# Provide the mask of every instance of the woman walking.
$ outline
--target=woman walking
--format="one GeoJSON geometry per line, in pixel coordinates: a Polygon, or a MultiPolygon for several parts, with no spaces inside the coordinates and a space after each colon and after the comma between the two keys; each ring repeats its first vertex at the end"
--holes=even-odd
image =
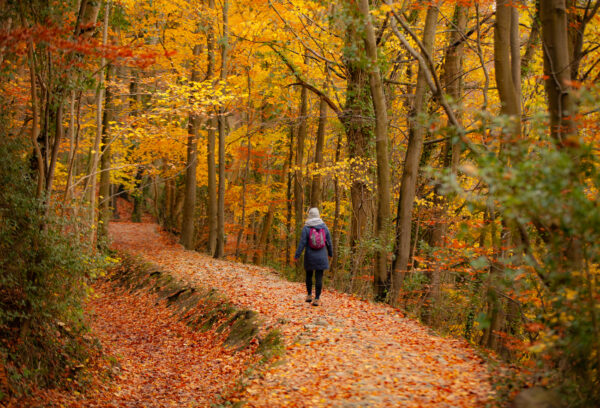
{"type": "Polygon", "coordinates": [[[325,223],[321,220],[319,212],[317,208],[311,208],[309,211],[294,258],[296,261],[301,257],[302,251],[306,248],[304,259],[304,266],[306,273],[306,285],[307,293],[306,302],[312,302],[312,306],[319,306],[322,288],[323,272],[329,268],[329,258],[333,256],[333,250],[329,231],[325,223]],[[312,282],[313,272],[315,277],[315,299],[312,298],[312,282]]]}

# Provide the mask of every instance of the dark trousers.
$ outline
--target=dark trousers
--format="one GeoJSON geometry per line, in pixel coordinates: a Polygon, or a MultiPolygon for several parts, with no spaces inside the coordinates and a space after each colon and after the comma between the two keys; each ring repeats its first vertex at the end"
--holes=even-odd
{"type": "MultiPolygon", "coordinates": [[[[324,270],[315,270],[315,298],[319,300],[322,289],[323,275],[324,270]]],[[[306,270],[306,284],[307,294],[311,296],[312,290],[312,284],[313,270],[306,270]]]]}

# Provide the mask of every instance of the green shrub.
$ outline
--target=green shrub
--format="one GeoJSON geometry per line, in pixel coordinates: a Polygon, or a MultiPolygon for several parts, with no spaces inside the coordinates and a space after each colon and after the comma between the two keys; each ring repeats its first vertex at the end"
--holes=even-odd
{"type": "Polygon", "coordinates": [[[28,146],[12,139],[7,135],[2,135],[0,145],[0,207],[0,318],[0,362],[6,370],[8,394],[17,394],[26,391],[27,383],[42,386],[60,383],[79,372],[87,354],[88,344],[81,303],[88,290],[87,281],[98,268],[97,260],[89,255],[76,225],[58,216],[54,208],[46,209],[42,200],[35,199],[35,183],[28,165],[28,146]]]}

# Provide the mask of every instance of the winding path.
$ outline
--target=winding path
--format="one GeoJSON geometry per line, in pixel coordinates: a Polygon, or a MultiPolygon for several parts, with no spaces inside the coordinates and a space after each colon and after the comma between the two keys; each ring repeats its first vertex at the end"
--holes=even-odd
{"type": "Polygon", "coordinates": [[[236,398],[248,402],[247,406],[264,407],[288,406],[293,407],[482,407],[493,400],[486,367],[464,341],[437,336],[418,323],[404,317],[389,306],[367,302],[346,294],[324,290],[321,307],[313,307],[303,301],[305,294],[303,285],[281,279],[266,268],[214,259],[199,253],[185,250],[159,231],[157,224],[111,223],[110,230],[114,247],[136,253],[168,270],[176,276],[200,286],[216,288],[238,306],[255,310],[261,314],[265,329],[278,328],[284,336],[286,354],[262,374],[249,379],[249,386],[236,398]]]}

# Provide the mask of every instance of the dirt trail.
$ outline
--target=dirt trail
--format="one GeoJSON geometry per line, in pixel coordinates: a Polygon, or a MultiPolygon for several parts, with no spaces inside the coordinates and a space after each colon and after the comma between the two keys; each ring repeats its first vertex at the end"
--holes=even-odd
{"type": "Polygon", "coordinates": [[[110,227],[114,247],[139,254],[179,277],[200,286],[217,288],[236,305],[258,311],[268,328],[278,328],[285,339],[286,355],[263,375],[250,380],[250,384],[239,398],[248,402],[249,406],[265,407],[282,406],[391,407],[482,407],[493,398],[485,366],[465,342],[432,335],[428,329],[402,315],[386,305],[370,303],[335,291],[324,290],[321,307],[314,307],[304,302],[305,290],[302,284],[285,281],[264,268],[219,260],[183,248],[158,232],[158,225],[151,224],[113,223],[110,227]]]}

